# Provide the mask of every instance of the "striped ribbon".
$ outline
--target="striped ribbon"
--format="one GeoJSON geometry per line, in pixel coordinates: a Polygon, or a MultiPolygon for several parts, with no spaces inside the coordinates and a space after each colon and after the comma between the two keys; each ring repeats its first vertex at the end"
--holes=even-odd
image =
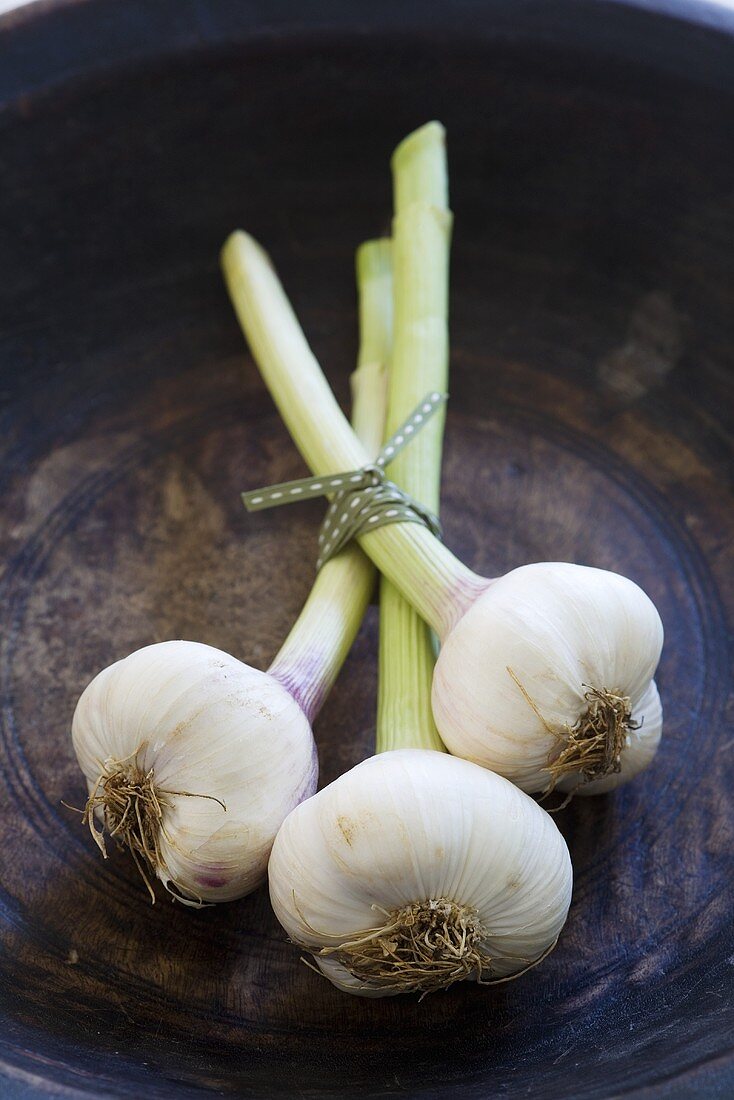
{"type": "Polygon", "coordinates": [[[447,395],[436,392],[426,395],[413,412],[384,445],[374,461],[356,470],[324,477],[313,476],[242,493],[242,500],[247,510],[251,512],[333,494],[319,534],[318,570],[350,541],[367,531],[392,523],[403,522],[421,523],[437,536],[441,538],[441,528],[437,517],[386,477],[385,469],[430,420],[447,399],[447,395]]]}

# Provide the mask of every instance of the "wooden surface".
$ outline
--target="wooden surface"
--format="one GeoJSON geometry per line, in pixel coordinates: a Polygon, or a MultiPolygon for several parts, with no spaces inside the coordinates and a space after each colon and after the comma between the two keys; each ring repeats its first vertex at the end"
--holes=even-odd
{"type": "MultiPolygon", "coordinates": [[[[593,31],[577,5],[557,4],[558,32],[536,11],[510,41],[510,5],[473,6],[436,9],[417,34],[418,7],[376,4],[373,30],[348,31],[349,3],[334,16],[341,29],[285,31],[289,5],[278,5],[279,29],[258,35],[237,6],[223,3],[207,24],[204,5],[157,4],[171,19],[155,59],[142,5],[88,1],[8,24],[2,111],[0,509],[0,943],[0,1093],[9,1096],[490,1096],[730,1096],[734,1090],[734,885],[734,754],[727,633],[732,605],[731,437],[732,253],[731,39],[663,22],[647,42],[654,69],[636,63],[652,17],[597,4],[593,31]],[[541,558],[576,560],[626,572],[653,595],[668,635],[659,680],[667,721],[656,766],[614,796],[578,800],[558,819],[575,859],[576,885],[568,926],[554,955],[529,977],[494,991],[465,987],[428,998],[367,1002],[342,996],[300,963],[270,912],[265,889],[240,903],[194,913],[161,898],[153,908],[128,859],[116,854],[104,865],[78,818],[59,803],[85,798],[68,733],[78,693],[99,668],[150,641],[183,636],[214,644],[265,668],[309,589],[320,506],[245,516],[238,491],[303,472],[243,346],[217,271],[217,247],[234,225],[249,227],[271,250],[321,361],[343,400],[356,349],[352,248],[385,227],[390,199],[387,156],[404,132],[434,114],[448,125],[455,229],[452,308],[453,365],[443,512],[447,542],[487,574],[541,558]],[[42,87],[30,49],[46,51],[48,87],[42,87]]],[[[376,669],[374,609],[316,728],[324,783],[371,752],[376,669]]]]}

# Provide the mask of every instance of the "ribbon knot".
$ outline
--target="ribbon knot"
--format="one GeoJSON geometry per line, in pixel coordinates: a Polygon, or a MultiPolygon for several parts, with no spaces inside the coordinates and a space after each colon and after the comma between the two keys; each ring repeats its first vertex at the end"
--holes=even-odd
{"type": "Polygon", "coordinates": [[[385,467],[378,465],[376,461],[375,463],[366,464],[362,469],[366,478],[372,478],[371,483],[372,487],[376,488],[383,484],[386,480],[385,467]]]}
{"type": "Polygon", "coordinates": [[[332,498],[323,521],[319,535],[318,570],[350,541],[369,530],[397,522],[421,523],[437,536],[441,538],[441,526],[436,516],[387,478],[385,469],[446,401],[446,395],[435,392],[425,397],[407,419],[383,446],[375,460],[355,470],[323,477],[317,476],[300,479],[242,493],[242,500],[248,511],[255,511],[331,494],[332,498]]]}

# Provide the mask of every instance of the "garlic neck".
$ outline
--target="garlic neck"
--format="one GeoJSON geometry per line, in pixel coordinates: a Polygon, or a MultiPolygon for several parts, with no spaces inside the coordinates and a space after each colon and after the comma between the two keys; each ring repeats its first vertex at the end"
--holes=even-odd
{"type": "Polygon", "coordinates": [[[368,606],[375,583],[374,573],[358,547],[351,545],[324,565],[318,574],[304,607],[268,671],[282,683],[299,704],[309,721],[313,722],[336,678],[356,635],[368,606]]]}

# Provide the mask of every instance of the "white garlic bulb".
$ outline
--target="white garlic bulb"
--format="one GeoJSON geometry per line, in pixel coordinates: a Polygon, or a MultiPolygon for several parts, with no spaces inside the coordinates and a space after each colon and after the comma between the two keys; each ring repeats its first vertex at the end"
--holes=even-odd
{"type": "Polygon", "coordinates": [[[521,567],[494,581],[461,618],[443,643],[434,674],[432,697],[433,712],[442,738],[451,752],[500,773],[530,793],[556,788],[589,795],[612,789],[645,768],[653,758],[661,736],[662,708],[653,677],[660,657],[664,630],[657,610],[645,593],[629,579],[608,571],[564,563],[541,563],[521,567]]]}
{"type": "MultiPolygon", "coordinates": [[[[104,830],[129,849],[155,901],[149,875],[157,877],[178,897],[191,903],[227,901],[248,894],[264,879],[274,835],[287,813],[317,788],[317,758],[311,727],[354,640],[374,590],[374,570],[357,546],[347,546],[319,569],[308,598],[267,673],[259,671],[210,646],[184,641],[165,642],[141,649],[101,672],[81,695],[73,720],[73,744],[90,793],[84,815],[104,855],[104,830]]],[[[372,455],[379,449],[385,418],[385,373],[389,348],[392,312],[391,246],[382,240],[363,246],[357,268],[360,309],[360,364],[352,379],[353,417],[362,443],[372,455]]]]}
{"type": "MultiPolygon", "coordinates": [[[[273,676],[253,668],[208,645],[186,641],[170,641],[144,647],[103,670],[85,689],[76,707],[72,728],[73,745],[90,793],[89,812],[106,825],[111,835],[129,847],[145,877],[150,870],[183,901],[225,901],[247,894],[263,880],[274,835],[288,811],[316,789],[317,762],[310,722],[290,693],[273,676]]],[[[103,851],[102,833],[94,832],[103,851]]]]}
{"type": "Polygon", "coordinates": [[[425,749],[401,749],[380,754],[363,762],[290,812],[278,833],[268,867],[271,899],[276,915],[293,941],[312,952],[316,962],[332,983],[346,991],[371,997],[442,988],[464,978],[490,982],[515,976],[539,961],[554,945],[566,918],[571,896],[572,870],[567,845],[549,814],[511,783],[469,762],[425,749]]]}

